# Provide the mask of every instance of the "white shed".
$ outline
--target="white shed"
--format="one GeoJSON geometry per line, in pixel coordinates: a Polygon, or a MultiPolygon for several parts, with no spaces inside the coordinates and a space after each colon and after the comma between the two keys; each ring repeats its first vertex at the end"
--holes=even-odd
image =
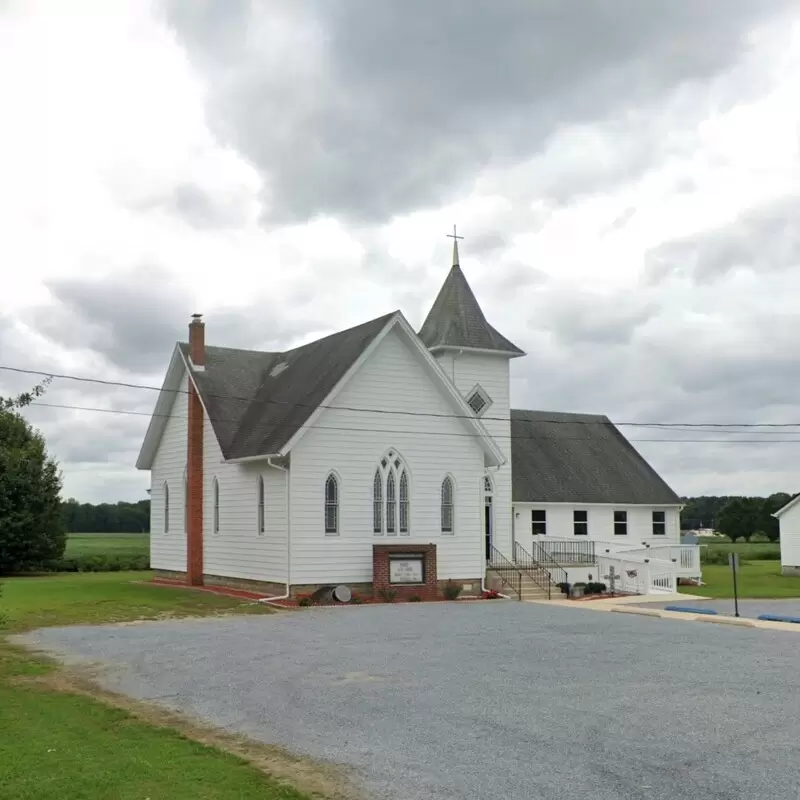
{"type": "Polygon", "coordinates": [[[773,515],[779,520],[780,537],[781,563],[783,575],[800,575],[800,493],[773,515]]]}

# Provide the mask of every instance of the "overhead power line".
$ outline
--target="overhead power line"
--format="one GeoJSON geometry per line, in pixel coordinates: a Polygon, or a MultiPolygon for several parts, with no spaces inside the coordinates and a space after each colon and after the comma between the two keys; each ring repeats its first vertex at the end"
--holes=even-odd
{"type": "MultiPolygon", "coordinates": [[[[382,409],[335,405],[300,403],[260,398],[259,401],[291,408],[325,409],[397,416],[468,419],[477,419],[471,415],[465,415],[430,412],[382,409]]],[[[614,421],[613,425],[631,427],[674,429],[687,428],[693,431],[704,428],[720,429],[727,428],[800,428],[800,422],[794,423],[680,422],[650,422],[614,421]]],[[[161,392],[162,390],[177,394],[188,394],[188,390],[176,389],[166,389],[162,387],[67,374],[61,374],[47,371],[0,365],[0,370],[29,375],[116,387],[161,392]]],[[[558,419],[539,418],[536,422],[546,422],[550,424],[606,424],[598,420],[558,419]]],[[[251,403],[254,398],[225,394],[207,394],[210,398],[251,403]]],[[[484,415],[478,418],[481,421],[503,421],[507,418],[484,415]]]]}
{"type": "MultiPolygon", "coordinates": [[[[480,438],[480,434],[442,431],[369,428],[361,427],[357,428],[351,427],[310,424],[275,423],[275,428],[288,429],[294,432],[304,429],[322,430],[355,433],[367,432],[372,433],[423,435],[427,437],[441,436],[463,438],[480,438]]],[[[34,401],[32,406],[110,414],[181,419],[188,419],[187,415],[160,414],[141,411],[59,404],[34,401]]],[[[800,444],[800,438],[783,440],[751,439],[747,440],[735,439],[627,439],[632,443],[662,443],[681,444],[685,443],[762,444],[786,444],[791,443],[800,444]]],[[[527,435],[507,435],[499,434],[491,437],[498,440],[577,441],[586,441],[585,437],[527,435]]],[[[213,422],[239,422],[228,418],[214,416],[208,418],[213,422]]]]}

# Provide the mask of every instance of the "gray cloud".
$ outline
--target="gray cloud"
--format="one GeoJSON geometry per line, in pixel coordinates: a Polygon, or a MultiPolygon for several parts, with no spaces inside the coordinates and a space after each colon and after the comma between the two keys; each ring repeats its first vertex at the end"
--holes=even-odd
{"type": "Polygon", "coordinates": [[[303,219],[323,212],[379,221],[410,208],[440,203],[465,190],[477,170],[489,164],[514,163],[537,152],[549,135],[568,123],[604,120],[648,103],[686,81],[706,80],[732,64],[744,47],[743,36],[752,26],[797,4],[788,0],[771,3],[730,0],[683,0],[653,5],[634,0],[562,2],[558,0],[475,0],[467,12],[455,1],[389,0],[378,3],[354,0],[317,0],[299,5],[280,2],[187,4],[166,2],[167,17],[187,46],[190,56],[209,82],[210,115],[220,135],[260,169],[268,186],[270,218],[303,219]]]}
{"type": "Polygon", "coordinates": [[[782,198],[749,211],[725,226],[662,244],[648,253],[645,262],[647,279],[655,283],[674,275],[686,275],[700,283],[714,281],[737,269],[743,269],[759,273],[783,270],[800,265],[800,231],[796,222],[800,216],[800,194],[782,198]]]}
{"type": "MultiPolygon", "coordinates": [[[[48,286],[55,303],[30,309],[26,317],[38,333],[72,349],[95,352],[120,369],[138,373],[152,373],[165,367],[175,342],[187,339],[187,327],[191,314],[198,311],[189,292],[162,270],[151,267],[143,267],[102,280],[75,278],[51,281],[48,286]]],[[[281,312],[276,299],[256,298],[243,308],[216,311],[208,320],[207,340],[209,344],[258,349],[281,349],[317,327],[317,323],[290,318],[281,312]]]]}

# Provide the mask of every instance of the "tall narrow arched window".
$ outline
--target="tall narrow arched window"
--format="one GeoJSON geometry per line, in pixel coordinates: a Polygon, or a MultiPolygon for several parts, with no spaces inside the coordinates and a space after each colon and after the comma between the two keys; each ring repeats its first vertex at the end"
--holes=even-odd
{"type": "Polygon", "coordinates": [[[441,531],[444,533],[453,533],[454,527],[454,489],[452,477],[446,476],[442,482],[441,491],[441,531]]]}
{"type": "Polygon", "coordinates": [[[404,469],[400,476],[399,487],[399,528],[400,534],[408,534],[409,530],[409,495],[407,474],[404,469]]]}
{"type": "Polygon", "coordinates": [[[212,483],[213,520],[213,533],[218,534],[220,530],[220,493],[218,480],[214,476],[212,483]]]}
{"type": "Polygon", "coordinates": [[[390,470],[387,477],[386,492],[386,527],[388,535],[394,535],[397,529],[396,522],[396,482],[394,470],[390,470]]]}
{"type": "Polygon", "coordinates": [[[185,467],[183,479],[184,497],[183,520],[183,525],[184,533],[188,533],[189,509],[188,477],[188,468],[185,467]]]}
{"type": "Polygon", "coordinates": [[[325,503],[324,507],[325,529],[325,534],[338,534],[339,530],[339,487],[336,475],[332,473],[328,475],[325,484],[325,503]]]}
{"type": "Polygon", "coordinates": [[[169,485],[165,480],[163,489],[164,497],[164,505],[163,509],[164,513],[164,531],[166,534],[169,530],[169,518],[170,514],[169,501],[169,485]]]}
{"type": "Polygon", "coordinates": [[[256,484],[257,498],[257,530],[259,535],[263,535],[265,532],[265,492],[263,476],[258,476],[256,484]]]}
{"type": "Polygon", "coordinates": [[[384,533],[383,518],[383,479],[380,470],[376,469],[373,481],[373,530],[375,534],[380,535],[384,533]]]}
{"type": "Polygon", "coordinates": [[[408,468],[401,456],[394,450],[389,450],[381,460],[373,476],[373,530],[375,535],[408,535],[410,530],[410,480],[408,468]]]}

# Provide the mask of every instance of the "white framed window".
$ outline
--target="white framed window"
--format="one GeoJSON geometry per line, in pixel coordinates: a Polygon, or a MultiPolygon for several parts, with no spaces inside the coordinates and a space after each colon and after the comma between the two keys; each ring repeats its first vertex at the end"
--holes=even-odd
{"type": "Polygon", "coordinates": [[[381,460],[373,476],[373,531],[375,535],[410,535],[410,481],[409,472],[404,460],[395,450],[389,450],[381,460]]]}
{"type": "Polygon", "coordinates": [[[169,495],[169,487],[168,482],[165,481],[163,485],[164,505],[164,519],[163,521],[164,533],[169,533],[170,500],[169,495]]]}
{"type": "Polygon", "coordinates": [[[467,403],[476,415],[479,416],[486,412],[492,403],[491,399],[484,389],[478,383],[467,395],[467,403]]]}
{"type": "Polygon", "coordinates": [[[627,527],[628,527],[627,511],[623,510],[616,510],[614,513],[614,534],[618,536],[627,535],[628,531],[627,527]]]}
{"type": "Polygon", "coordinates": [[[441,487],[441,531],[444,533],[454,533],[454,484],[453,480],[450,476],[446,476],[443,481],[441,487]]]}
{"type": "Polygon", "coordinates": [[[666,536],[666,512],[662,510],[654,510],[652,513],[652,532],[654,536],[666,536]]]}
{"type": "Polygon", "coordinates": [[[409,500],[408,479],[407,474],[404,470],[400,475],[399,488],[399,528],[400,534],[408,534],[409,530],[409,521],[408,517],[409,511],[409,500]]]}
{"type": "Polygon", "coordinates": [[[219,482],[215,476],[212,481],[212,498],[213,512],[212,529],[214,534],[218,534],[220,531],[220,495],[219,482]]]}
{"type": "Polygon", "coordinates": [[[573,510],[573,532],[575,536],[588,536],[588,510],[573,510]]]}
{"type": "Polygon", "coordinates": [[[376,469],[373,481],[373,531],[375,535],[382,535],[384,531],[383,485],[383,479],[380,469],[376,469]]]}
{"type": "Polygon", "coordinates": [[[324,490],[325,499],[324,508],[324,523],[326,535],[337,535],[339,532],[339,481],[336,475],[331,472],[326,478],[324,490]]]}
{"type": "Polygon", "coordinates": [[[547,535],[547,513],[545,509],[533,509],[531,513],[532,535],[547,535]]]}
{"type": "Polygon", "coordinates": [[[256,483],[257,503],[257,531],[259,535],[263,535],[265,532],[265,489],[263,476],[258,476],[256,483]]]}

